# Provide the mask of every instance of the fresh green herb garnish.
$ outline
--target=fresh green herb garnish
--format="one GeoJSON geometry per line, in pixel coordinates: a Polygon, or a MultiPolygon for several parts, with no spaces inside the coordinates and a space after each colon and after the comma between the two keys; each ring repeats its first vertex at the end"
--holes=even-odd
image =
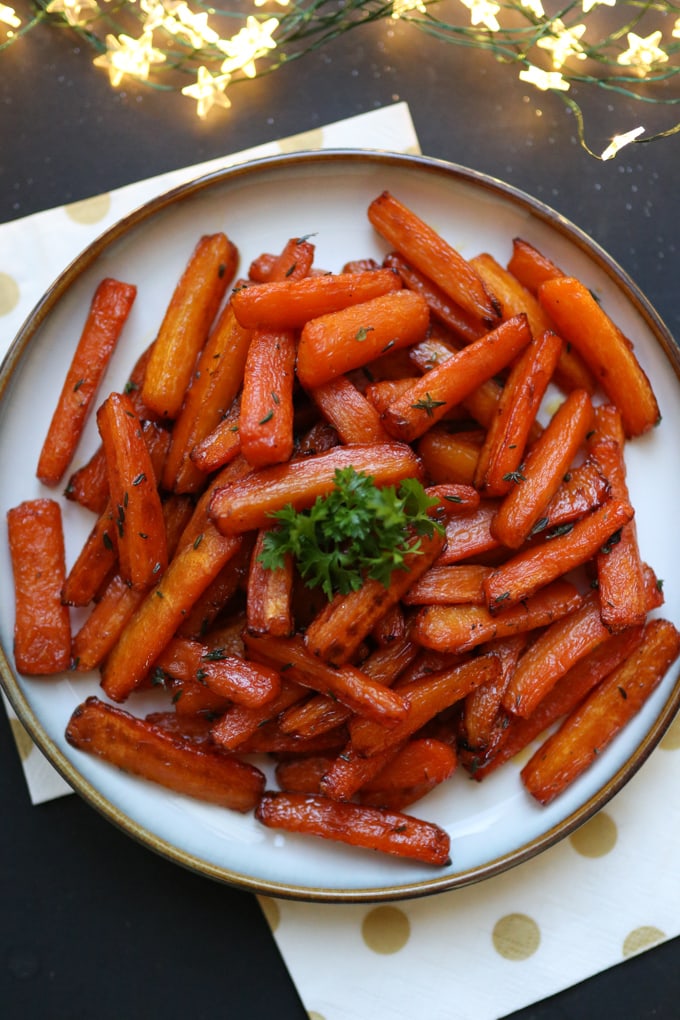
{"type": "Polygon", "coordinates": [[[427,513],[438,502],[428,496],[420,482],[415,479],[406,479],[398,486],[377,487],[372,477],[349,467],[335,472],[335,487],[326,497],[318,498],[310,509],[298,512],[289,504],[272,515],[277,525],[266,533],[259,559],[266,569],[276,569],[282,566],[287,554],[291,553],[308,588],[320,587],[329,599],[337,592],[345,594],[358,589],[366,578],[375,579],[387,587],[393,570],[404,569],[405,557],[419,550],[419,536],[431,536],[443,527],[427,513]]]}

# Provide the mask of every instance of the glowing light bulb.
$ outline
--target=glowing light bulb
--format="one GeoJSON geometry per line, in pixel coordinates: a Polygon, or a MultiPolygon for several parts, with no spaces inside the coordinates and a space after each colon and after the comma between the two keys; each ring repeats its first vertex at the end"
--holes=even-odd
{"type": "Polygon", "coordinates": [[[231,100],[224,94],[231,77],[229,74],[213,75],[204,65],[198,68],[196,82],[181,89],[182,94],[196,100],[197,104],[197,115],[201,118],[205,118],[212,108],[217,105],[227,109],[231,107],[231,100]]]}
{"type": "Polygon", "coordinates": [[[13,8],[7,5],[0,3],[0,22],[12,28],[18,28],[21,24],[21,18],[18,16],[13,8]]]}
{"type": "Polygon", "coordinates": [[[470,12],[471,24],[474,26],[482,24],[491,31],[495,32],[500,30],[500,25],[496,16],[501,9],[500,5],[490,0],[461,0],[461,3],[468,8],[470,12]]]}
{"type": "Polygon", "coordinates": [[[47,13],[52,14],[62,13],[69,24],[75,26],[83,23],[100,13],[96,0],[51,0],[46,9],[47,13]]]}
{"type": "Polygon", "coordinates": [[[104,68],[108,71],[111,85],[117,88],[125,76],[146,80],[149,74],[150,65],[165,62],[166,55],[152,46],[152,33],[146,31],[137,40],[124,34],[117,37],[113,35],[106,35],[106,52],[95,58],[93,62],[95,66],[104,68]]]}
{"type": "Polygon", "coordinates": [[[523,81],[533,85],[540,90],[545,91],[553,89],[561,91],[566,91],[570,89],[570,84],[559,71],[548,72],[534,65],[530,65],[527,69],[520,71],[519,78],[523,81]]]}
{"type": "Polygon", "coordinates": [[[216,45],[227,55],[221,66],[221,72],[230,73],[240,69],[247,77],[254,78],[256,74],[255,61],[263,56],[268,52],[276,48],[276,41],[272,39],[272,35],[280,23],[277,18],[271,18],[264,22],[259,22],[256,18],[249,16],[246,22],[246,26],[228,40],[219,40],[216,45]]]}
{"type": "Polygon", "coordinates": [[[600,158],[604,161],[614,158],[623,147],[635,141],[644,131],[644,127],[640,126],[624,134],[614,136],[609,145],[602,153],[600,158]]]}
{"type": "Polygon", "coordinates": [[[641,37],[633,32],[627,33],[628,49],[617,57],[618,65],[631,67],[643,75],[650,71],[654,65],[668,61],[669,57],[658,45],[662,37],[662,31],[658,30],[645,37],[641,37]]]}
{"type": "Polygon", "coordinates": [[[586,24],[579,24],[568,30],[560,18],[555,18],[550,23],[550,34],[540,38],[537,42],[538,47],[548,50],[551,54],[554,69],[560,69],[569,58],[573,56],[579,59],[586,59],[586,54],[580,41],[586,30],[586,24]]]}

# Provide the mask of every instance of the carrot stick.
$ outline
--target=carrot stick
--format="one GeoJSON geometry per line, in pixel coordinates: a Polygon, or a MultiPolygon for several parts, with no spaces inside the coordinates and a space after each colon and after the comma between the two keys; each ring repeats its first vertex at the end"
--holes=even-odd
{"type": "Polygon", "coordinates": [[[37,476],[44,484],[53,486],[59,483],[71,462],[103,377],[130,311],[137,292],[137,287],[107,277],[100,283],[95,292],[84,327],[71,361],[38,461],[37,476]]]}
{"type": "Polygon", "coordinates": [[[57,501],[41,498],[25,501],[7,512],[9,548],[15,589],[14,657],[18,671],[28,675],[45,675],[58,673],[68,668],[71,660],[71,635],[69,609],[61,602],[61,592],[65,578],[65,554],[61,510],[57,501]]]}
{"type": "Polygon", "coordinates": [[[226,535],[271,526],[271,515],[289,503],[297,510],[309,508],[319,496],[325,496],[335,487],[335,470],[351,466],[358,472],[364,472],[372,476],[378,486],[395,484],[407,477],[419,477],[420,465],[414,453],[405,444],[393,443],[365,446],[339,447],[317,455],[258,470],[224,488],[218,488],[212,495],[209,505],[209,515],[226,535]]]}
{"type": "Polygon", "coordinates": [[[368,219],[381,236],[417,269],[436,283],[450,298],[487,328],[497,325],[499,310],[494,297],[489,294],[479,276],[461,254],[410,209],[386,190],[369,204],[368,219]]]}
{"type": "Polygon", "coordinates": [[[504,496],[512,486],[512,477],[517,473],[523,460],[527,443],[544,395],[554,373],[562,343],[554,333],[546,332],[531,341],[512,369],[500,396],[496,412],[489,426],[478,460],[475,473],[475,485],[489,496],[504,496]]]}
{"type": "Polygon", "coordinates": [[[619,529],[633,517],[634,512],[629,503],[611,500],[574,524],[570,531],[520,552],[503,564],[495,568],[484,583],[487,604],[492,612],[508,609],[534,594],[540,588],[571,570],[584,564],[617,533],[619,529]]]}
{"type": "Polygon", "coordinates": [[[314,275],[298,280],[275,281],[242,288],[235,291],[231,299],[236,317],[243,327],[254,329],[301,329],[307,321],[400,289],[402,285],[399,276],[390,269],[379,269],[358,273],[347,273],[314,275]]]}
{"type": "Polygon", "coordinates": [[[361,787],[358,796],[359,802],[364,805],[402,811],[451,777],[457,767],[458,759],[455,749],[449,744],[434,738],[421,738],[409,741],[380,772],[361,787]]]}
{"type": "Polygon", "coordinates": [[[486,499],[481,501],[478,509],[451,517],[445,522],[446,538],[444,548],[438,560],[438,565],[449,565],[479,556],[497,549],[500,544],[490,530],[498,508],[498,501],[486,499]]]}
{"type": "Polygon", "coordinates": [[[280,693],[272,700],[257,708],[250,708],[239,705],[232,705],[213,726],[211,732],[213,740],[227,750],[234,750],[240,747],[269,721],[276,719],[280,712],[292,704],[308,696],[308,689],[293,682],[284,676],[282,682],[280,693]]]}
{"type": "Polygon", "coordinates": [[[514,238],[512,253],[507,268],[532,295],[536,296],[542,284],[548,280],[565,275],[550,259],[528,242],[520,238],[514,238]]]}
{"type": "Polygon", "coordinates": [[[235,399],[218,424],[201,440],[190,450],[190,458],[198,470],[202,472],[204,476],[217,470],[232,461],[241,451],[241,443],[239,431],[240,409],[240,394],[235,399]]]}
{"type": "Polygon", "coordinates": [[[276,569],[266,569],[259,560],[266,531],[262,530],[258,534],[250,562],[247,581],[247,626],[251,633],[264,635],[269,634],[275,637],[286,637],[292,635],[294,628],[292,608],[292,593],[294,569],[294,562],[291,555],[287,554],[284,565],[276,569]]]}
{"type": "Polygon", "coordinates": [[[280,792],[263,794],[256,810],[256,818],[264,825],[293,832],[309,834],[393,855],[415,859],[436,866],[444,866],[450,863],[450,841],[447,833],[435,825],[398,812],[390,812],[354,804],[337,802],[320,796],[280,792]]]}
{"type": "Polygon", "coordinates": [[[369,363],[389,350],[398,350],[410,346],[425,336],[429,323],[429,309],[424,299],[414,292],[405,289],[394,293],[389,293],[308,321],[302,329],[298,350],[297,367],[298,378],[304,387],[315,387],[369,363]]]}
{"type": "Polygon", "coordinates": [[[501,671],[498,677],[476,688],[466,696],[461,717],[461,747],[467,752],[478,752],[489,748],[506,727],[507,717],[502,707],[502,700],[520,658],[526,647],[528,638],[526,632],[489,643],[487,649],[499,658],[501,665],[501,671]]]}
{"type": "Polygon", "coordinates": [[[92,697],[75,710],[66,729],[66,738],[72,746],[104,759],[124,770],[184,794],[244,813],[255,808],[264,789],[265,778],[262,772],[254,766],[167,733],[161,728],[92,697]]]}
{"type": "Polygon", "coordinates": [[[509,320],[457,352],[448,360],[428,372],[408,391],[390,405],[385,413],[385,425],[396,438],[410,442],[421,436],[455,406],[485,381],[491,378],[512,361],[531,339],[526,317],[520,316],[509,320]]]}
{"type": "Polygon", "coordinates": [[[102,663],[120,635],[123,629],[144,598],[144,593],[131,588],[119,574],[115,573],[112,577],[87,618],[73,638],[72,647],[73,661],[76,669],[86,672],[96,668],[102,663]]]}
{"type": "Polygon", "coordinates": [[[629,342],[585,286],[579,281],[570,277],[559,277],[542,284],[538,299],[556,324],[558,332],[579,351],[612,403],[619,409],[626,435],[630,437],[641,435],[660,422],[660,412],[652,387],[629,342]]]}
{"type": "Polygon", "coordinates": [[[205,235],[198,242],[173,292],[151,352],[142,391],[142,397],[145,403],[161,417],[173,419],[179,414],[199,353],[206,341],[210,328],[226,290],[235,272],[238,254],[235,247],[222,232],[205,235]]]}
{"type": "Polygon", "coordinates": [[[455,653],[466,652],[489,640],[506,637],[545,626],[579,606],[583,599],[574,585],[558,579],[541,590],[509,609],[493,614],[485,606],[473,605],[430,605],[419,611],[414,624],[414,638],[425,647],[444,653],[455,653]]]}
{"type": "Polygon", "coordinates": [[[530,794],[543,805],[550,803],[584,772],[642,707],[680,653],[680,633],[669,620],[653,619],[647,626],[641,643],[625,662],[613,671],[565,720],[555,734],[548,738],[521,771],[522,782],[530,794]]]}
{"type": "Polygon", "coordinates": [[[454,604],[466,603],[483,604],[485,600],[483,586],[483,581],[489,574],[492,568],[471,563],[470,565],[436,565],[429,568],[409,589],[402,599],[405,605],[454,604]]]}
{"type": "Polygon", "coordinates": [[[315,254],[315,247],[307,238],[290,238],[279,255],[262,254],[251,262],[248,272],[249,279],[259,283],[275,280],[298,279],[306,277],[311,271],[315,254]]]}
{"type": "Polygon", "coordinates": [[[592,459],[589,458],[569,471],[555,494],[550,501],[544,513],[532,526],[532,535],[548,532],[553,528],[574,522],[599,506],[609,497],[610,492],[608,483],[592,459]]]}
{"type": "Polygon", "coordinates": [[[483,433],[479,431],[449,433],[444,426],[435,426],[423,435],[418,444],[418,453],[430,478],[436,483],[451,482],[465,484],[472,484],[480,452],[483,433]]]}
{"type": "Polygon", "coordinates": [[[373,405],[346,376],[342,375],[310,390],[310,396],[326,420],[333,425],[341,440],[345,445],[360,444],[384,443],[392,441],[381,422],[379,413],[373,405]]]}
{"type": "Polygon", "coordinates": [[[287,461],[293,452],[293,391],[295,360],[295,337],[292,331],[267,331],[254,329],[245,365],[239,425],[239,432],[242,454],[252,466],[258,468],[287,461]]]}
{"type": "Polygon", "coordinates": [[[584,390],[572,390],[554,414],[542,435],[530,450],[525,463],[516,474],[515,483],[503,500],[491,525],[491,533],[507,548],[518,548],[529,535],[536,522],[540,520],[562,481],[592,425],[593,409],[589,394],[584,390]]]}
{"type": "Polygon", "coordinates": [[[280,674],[272,668],[249,662],[242,658],[229,654],[221,649],[211,649],[199,641],[182,638],[173,638],[166,646],[154,664],[154,668],[160,668],[165,673],[181,681],[192,680],[228,700],[251,707],[257,707],[273,699],[280,691],[280,674]]]}

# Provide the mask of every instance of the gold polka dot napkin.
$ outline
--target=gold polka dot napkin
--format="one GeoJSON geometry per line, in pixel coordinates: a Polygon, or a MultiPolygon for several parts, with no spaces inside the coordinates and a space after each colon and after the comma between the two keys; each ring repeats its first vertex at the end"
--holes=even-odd
{"type": "MultiPolygon", "coordinates": [[[[410,1020],[418,1015],[431,1020],[494,1020],[584,979],[680,932],[680,870],[676,853],[680,838],[680,813],[675,792],[680,785],[680,723],[676,722],[645,766],[608,806],[569,838],[529,863],[479,885],[417,900],[371,905],[313,904],[260,898],[261,906],[311,1020],[410,1020]]],[[[0,345],[8,343],[41,295],[69,261],[110,225],[148,199],[187,180],[237,161],[304,148],[367,146],[402,151],[419,151],[408,108],[402,103],[203,164],[174,172],[0,226],[0,345]]],[[[10,722],[34,804],[70,791],[33,744],[7,704],[10,722]]]]}

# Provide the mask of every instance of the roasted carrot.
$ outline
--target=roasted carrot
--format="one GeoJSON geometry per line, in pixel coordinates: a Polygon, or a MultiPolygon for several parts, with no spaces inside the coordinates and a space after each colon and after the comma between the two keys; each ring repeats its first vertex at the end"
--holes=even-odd
{"type": "Polygon", "coordinates": [[[668,620],[654,619],[647,626],[641,643],[625,662],[613,671],[564,721],[556,733],[547,739],[521,771],[522,782],[531,795],[542,804],[548,804],[561,793],[590,766],[620,731],[642,707],[680,653],[680,633],[668,620]]]}
{"type": "Polygon", "coordinates": [[[431,429],[423,435],[418,444],[417,450],[429,477],[436,483],[452,482],[472,485],[483,439],[483,433],[479,431],[469,432],[450,432],[441,424],[431,429]]]}
{"type": "Polygon", "coordinates": [[[252,466],[258,468],[287,461],[293,452],[293,392],[296,349],[295,335],[291,330],[269,331],[257,329],[253,331],[245,365],[239,424],[241,453],[252,466]]]}
{"type": "Polygon", "coordinates": [[[357,273],[347,273],[315,275],[298,280],[275,281],[237,289],[231,299],[237,319],[244,327],[252,329],[300,329],[310,320],[400,289],[402,285],[399,276],[388,268],[357,273]]]}
{"type": "Polygon", "coordinates": [[[40,454],[37,469],[37,477],[46,485],[54,486],[60,482],[71,462],[103,377],[133,304],[137,291],[135,286],[107,277],[98,286],[93,297],[87,318],[67,372],[40,454]]]}
{"type": "Polygon", "coordinates": [[[494,297],[489,294],[480,278],[465,258],[438,233],[392,194],[386,190],[369,204],[367,217],[379,234],[417,269],[432,280],[454,301],[487,328],[493,327],[499,319],[499,310],[494,297]]]}
{"type": "Polygon", "coordinates": [[[437,565],[448,565],[471,559],[496,550],[500,544],[490,530],[498,508],[498,501],[486,499],[480,501],[480,505],[475,510],[452,516],[445,523],[446,541],[437,565]]]}
{"type": "Polygon", "coordinates": [[[503,500],[491,524],[491,533],[507,548],[518,548],[530,534],[537,521],[541,519],[583,443],[593,422],[593,406],[586,390],[572,390],[553,415],[544,432],[528,453],[525,462],[515,474],[511,488],[503,500]]]}
{"type": "Polygon", "coordinates": [[[382,810],[349,803],[343,803],[313,795],[268,792],[263,795],[256,809],[256,818],[268,827],[317,836],[385,853],[414,859],[437,866],[444,866],[450,863],[450,842],[448,834],[440,827],[399,812],[382,810]]]}
{"type": "Polygon", "coordinates": [[[418,438],[435,424],[449,411],[484,382],[506,367],[529,342],[531,338],[526,316],[519,316],[507,321],[454,354],[449,360],[430,370],[404,394],[389,405],[385,413],[385,426],[396,438],[409,442],[418,438]]]}
{"type": "Polygon", "coordinates": [[[211,731],[212,739],[219,745],[228,750],[234,750],[242,746],[249,738],[270,721],[275,719],[284,709],[308,696],[308,689],[295,683],[283,675],[280,693],[272,700],[257,708],[250,708],[239,705],[232,705],[213,725],[211,731]]]}
{"type": "Polygon", "coordinates": [[[466,696],[461,717],[461,745],[466,752],[483,750],[487,753],[489,748],[497,745],[499,739],[508,722],[506,714],[502,707],[502,700],[520,657],[526,648],[528,637],[526,632],[489,643],[487,649],[499,659],[501,666],[500,674],[476,688],[466,696]]]}
{"type": "Polygon", "coordinates": [[[314,387],[367,364],[387,351],[409,347],[425,336],[429,323],[429,309],[424,299],[415,292],[404,289],[394,293],[389,293],[308,321],[302,329],[297,356],[297,375],[303,386],[314,387]]]}
{"type": "Polygon", "coordinates": [[[232,461],[241,451],[241,444],[239,430],[240,408],[240,394],[235,399],[218,424],[199,442],[190,450],[190,458],[198,470],[202,472],[204,476],[217,470],[232,461]]]}
{"type": "Polygon", "coordinates": [[[483,586],[483,580],[489,575],[491,568],[483,565],[475,564],[463,564],[459,565],[435,565],[429,568],[409,589],[403,597],[404,605],[453,604],[469,603],[482,605],[485,600],[483,586]]]}
{"type": "Polygon", "coordinates": [[[379,414],[375,407],[344,374],[310,390],[310,396],[325,418],[334,428],[344,445],[380,443],[390,442],[391,438],[382,425],[379,414]]]}
{"type": "Polygon", "coordinates": [[[459,762],[455,749],[449,744],[434,738],[425,737],[409,741],[376,775],[362,786],[358,794],[360,804],[400,811],[419,800],[453,775],[459,762]]]}
{"type": "Polygon", "coordinates": [[[72,746],[104,759],[125,771],[155,782],[181,793],[244,813],[254,809],[264,789],[265,777],[255,766],[168,733],[162,729],[123,710],[91,697],[75,710],[66,729],[67,740],[72,746]]]}
{"type": "Polygon", "coordinates": [[[155,340],[147,367],[142,392],[143,401],[162,418],[175,419],[179,413],[199,354],[205,343],[212,324],[227,288],[235,273],[238,255],[235,247],[223,232],[200,237],[173,292],[155,340]]]}
{"type": "Polygon", "coordinates": [[[69,610],[62,602],[61,593],[65,578],[65,548],[60,504],[51,499],[39,498],[25,501],[7,512],[9,547],[15,590],[14,659],[19,672],[30,675],[46,675],[58,673],[68,668],[71,660],[71,628],[69,610]]]}
{"type": "Polygon", "coordinates": [[[545,533],[556,527],[572,523],[604,503],[611,493],[608,483],[592,459],[587,458],[584,462],[570,469],[557,491],[550,501],[544,513],[533,525],[532,535],[545,533]]]}
{"type": "Polygon", "coordinates": [[[414,638],[427,648],[446,653],[466,652],[487,641],[543,627],[581,605],[582,597],[575,586],[568,581],[556,580],[533,595],[522,600],[519,604],[492,615],[484,605],[430,605],[420,610],[414,624],[414,638]]]}
{"type": "Polygon", "coordinates": [[[507,268],[530,293],[536,296],[541,285],[548,280],[565,275],[562,270],[543,253],[524,239],[516,238],[513,241],[512,253],[507,268]]]}
{"type": "Polygon", "coordinates": [[[114,573],[89,615],[73,638],[72,647],[73,662],[76,669],[87,672],[100,666],[115,643],[126,625],[144,598],[144,592],[133,589],[118,573],[114,573]]]}
{"type": "Polygon", "coordinates": [[[250,707],[258,707],[273,699],[280,692],[280,679],[278,671],[264,665],[253,663],[219,648],[211,649],[200,641],[174,637],[165,647],[155,662],[153,668],[160,668],[164,673],[181,681],[193,681],[226,699],[250,707]]]}
{"type": "Polygon", "coordinates": [[[407,477],[419,477],[420,465],[413,451],[404,444],[393,443],[365,446],[339,447],[323,453],[255,471],[233,484],[214,491],[209,504],[209,514],[223,534],[231,534],[271,526],[271,515],[289,503],[298,510],[310,507],[318,497],[326,495],[334,488],[336,470],[351,466],[357,471],[371,475],[378,486],[395,484],[407,477]]]}
{"type": "Polygon", "coordinates": [[[656,398],[648,378],[638,360],[630,343],[584,284],[574,278],[562,276],[548,281],[540,287],[539,301],[554,321],[561,336],[579,351],[606,394],[620,412],[625,433],[629,437],[641,435],[659,423],[660,413],[656,398]]]}
{"type": "Polygon", "coordinates": [[[630,503],[611,500],[574,524],[568,532],[521,551],[501,565],[495,568],[484,583],[487,603],[492,612],[505,610],[528,598],[542,587],[571,570],[584,564],[612,539],[623,525],[633,518],[634,512],[630,503]]]}
{"type": "Polygon", "coordinates": [[[272,280],[297,279],[303,278],[309,274],[312,268],[315,252],[315,246],[307,238],[291,238],[286,243],[282,251],[278,254],[263,253],[251,262],[248,272],[248,278],[258,283],[267,282],[272,280]]]}
{"type": "Polygon", "coordinates": [[[276,637],[288,637],[294,632],[294,624],[292,606],[292,595],[294,564],[292,556],[288,553],[282,566],[276,569],[268,569],[263,566],[260,560],[265,531],[259,531],[250,562],[247,580],[247,625],[250,632],[256,634],[269,634],[276,637]]]}

